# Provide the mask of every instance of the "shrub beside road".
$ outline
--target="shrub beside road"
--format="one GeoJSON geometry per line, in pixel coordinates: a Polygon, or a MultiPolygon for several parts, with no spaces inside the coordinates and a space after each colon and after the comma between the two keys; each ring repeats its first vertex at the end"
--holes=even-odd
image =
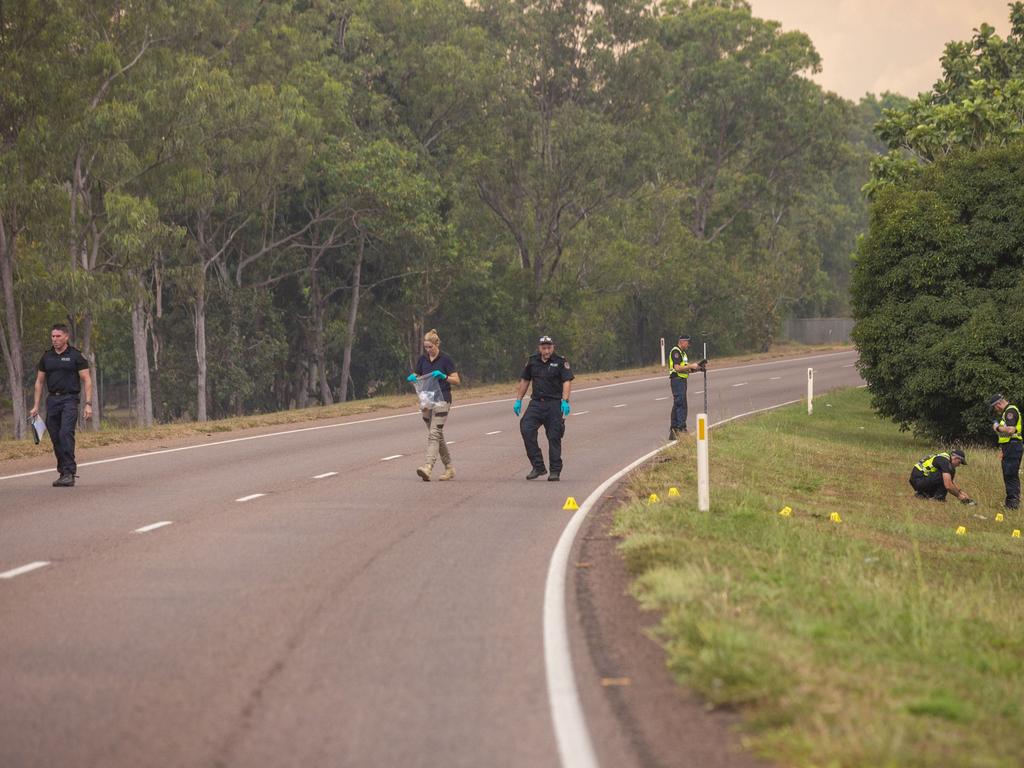
{"type": "Polygon", "coordinates": [[[787,765],[1018,766],[1024,753],[1024,603],[1024,538],[1012,538],[1012,530],[1024,528],[1024,514],[1000,510],[1003,489],[995,446],[968,449],[968,463],[955,479],[978,500],[978,507],[915,500],[906,478],[913,464],[939,448],[920,441],[873,414],[865,390],[849,390],[816,398],[814,417],[807,417],[805,406],[792,406],[715,429],[710,440],[712,508],[708,515],[696,512],[695,445],[687,440],[629,482],[636,500],[618,512],[616,526],[641,604],[661,614],[654,634],[665,647],[669,667],[680,682],[699,691],[710,703],[743,711],[748,744],[759,753],[787,765]],[[677,499],[665,493],[673,485],[682,491],[677,499]],[[792,516],[778,514],[787,505],[792,516]]]}

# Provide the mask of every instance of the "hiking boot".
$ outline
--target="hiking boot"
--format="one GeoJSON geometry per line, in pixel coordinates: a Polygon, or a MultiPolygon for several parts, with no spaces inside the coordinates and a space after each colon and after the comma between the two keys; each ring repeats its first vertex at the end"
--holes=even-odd
{"type": "Polygon", "coordinates": [[[426,464],[416,469],[416,472],[420,478],[422,478],[426,482],[430,482],[432,467],[426,464]]]}
{"type": "Polygon", "coordinates": [[[552,471],[548,477],[548,481],[560,481],[560,471],[552,471]]]}
{"type": "Polygon", "coordinates": [[[668,440],[671,441],[677,440],[677,433],[675,429],[671,428],[669,433],[668,440]]]}
{"type": "Polygon", "coordinates": [[[73,474],[67,473],[69,474],[62,474],[57,480],[52,483],[53,487],[73,487],[75,484],[75,479],[73,474]]]}
{"type": "Polygon", "coordinates": [[[446,467],[444,473],[439,477],[439,481],[446,481],[451,480],[455,478],[455,472],[454,467],[450,465],[446,467]]]}
{"type": "Polygon", "coordinates": [[[547,474],[547,470],[543,468],[540,469],[534,468],[526,477],[527,480],[532,480],[543,475],[547,474]]]}

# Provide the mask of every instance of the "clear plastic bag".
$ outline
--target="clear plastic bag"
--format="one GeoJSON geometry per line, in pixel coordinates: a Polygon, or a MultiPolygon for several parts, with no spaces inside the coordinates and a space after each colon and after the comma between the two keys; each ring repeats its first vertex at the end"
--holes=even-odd
{"type": "Polygon", "coordinates": [[[418,376],[414,384],[418,396],[420,409],[425,411],[432,410],[439,405],[445,402],[440,385],[440,379],[430,374],[418,376]]]}

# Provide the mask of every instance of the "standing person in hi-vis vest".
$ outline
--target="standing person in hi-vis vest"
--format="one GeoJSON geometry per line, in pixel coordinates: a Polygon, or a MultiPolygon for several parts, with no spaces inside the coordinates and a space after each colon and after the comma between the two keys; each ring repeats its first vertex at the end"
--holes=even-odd
{"type": "Polygon", "coordinates": [[[1022,434],[1021,414],[1018,407],[1009,403],[1002,394],[996,394],[990,400],[989,404],[1001,418],[992,424],[998,438],[1005,489],[1005,506],[1009,509],[1018,509],[1020,504],[1020,479],[1019,474],[1022,457],[1024,453],[1024,434],[1022,434]]]}
{"type": "Polygon", "coordinates": [[[690,335],[680,334],[677,346],[673,347],[669,356],[669,375],[673,401],[670,417],[670,425],[669,440],[676,440],[679,433],[687,433],[687,382],[689,373],[705,369],[706,361],[690,364],[686,352],[690,342],[690,335]]]}

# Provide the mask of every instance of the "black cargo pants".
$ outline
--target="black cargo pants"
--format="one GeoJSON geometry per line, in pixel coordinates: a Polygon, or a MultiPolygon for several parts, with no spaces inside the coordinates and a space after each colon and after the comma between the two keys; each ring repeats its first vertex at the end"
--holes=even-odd
{"type": "Polygon", "coordinates": [[[520,422],[520,428],[527,455],[534,469],[544,470],[544,458],[538,443],[538,434],[540,426],[544,426],[549,448],[549,467],[552,472],[562,472],[561,440],[565,432],[565,420],[561,412],[561,404],[559,398],[549,400],[531,400],[526,412],[520,422]]]}

